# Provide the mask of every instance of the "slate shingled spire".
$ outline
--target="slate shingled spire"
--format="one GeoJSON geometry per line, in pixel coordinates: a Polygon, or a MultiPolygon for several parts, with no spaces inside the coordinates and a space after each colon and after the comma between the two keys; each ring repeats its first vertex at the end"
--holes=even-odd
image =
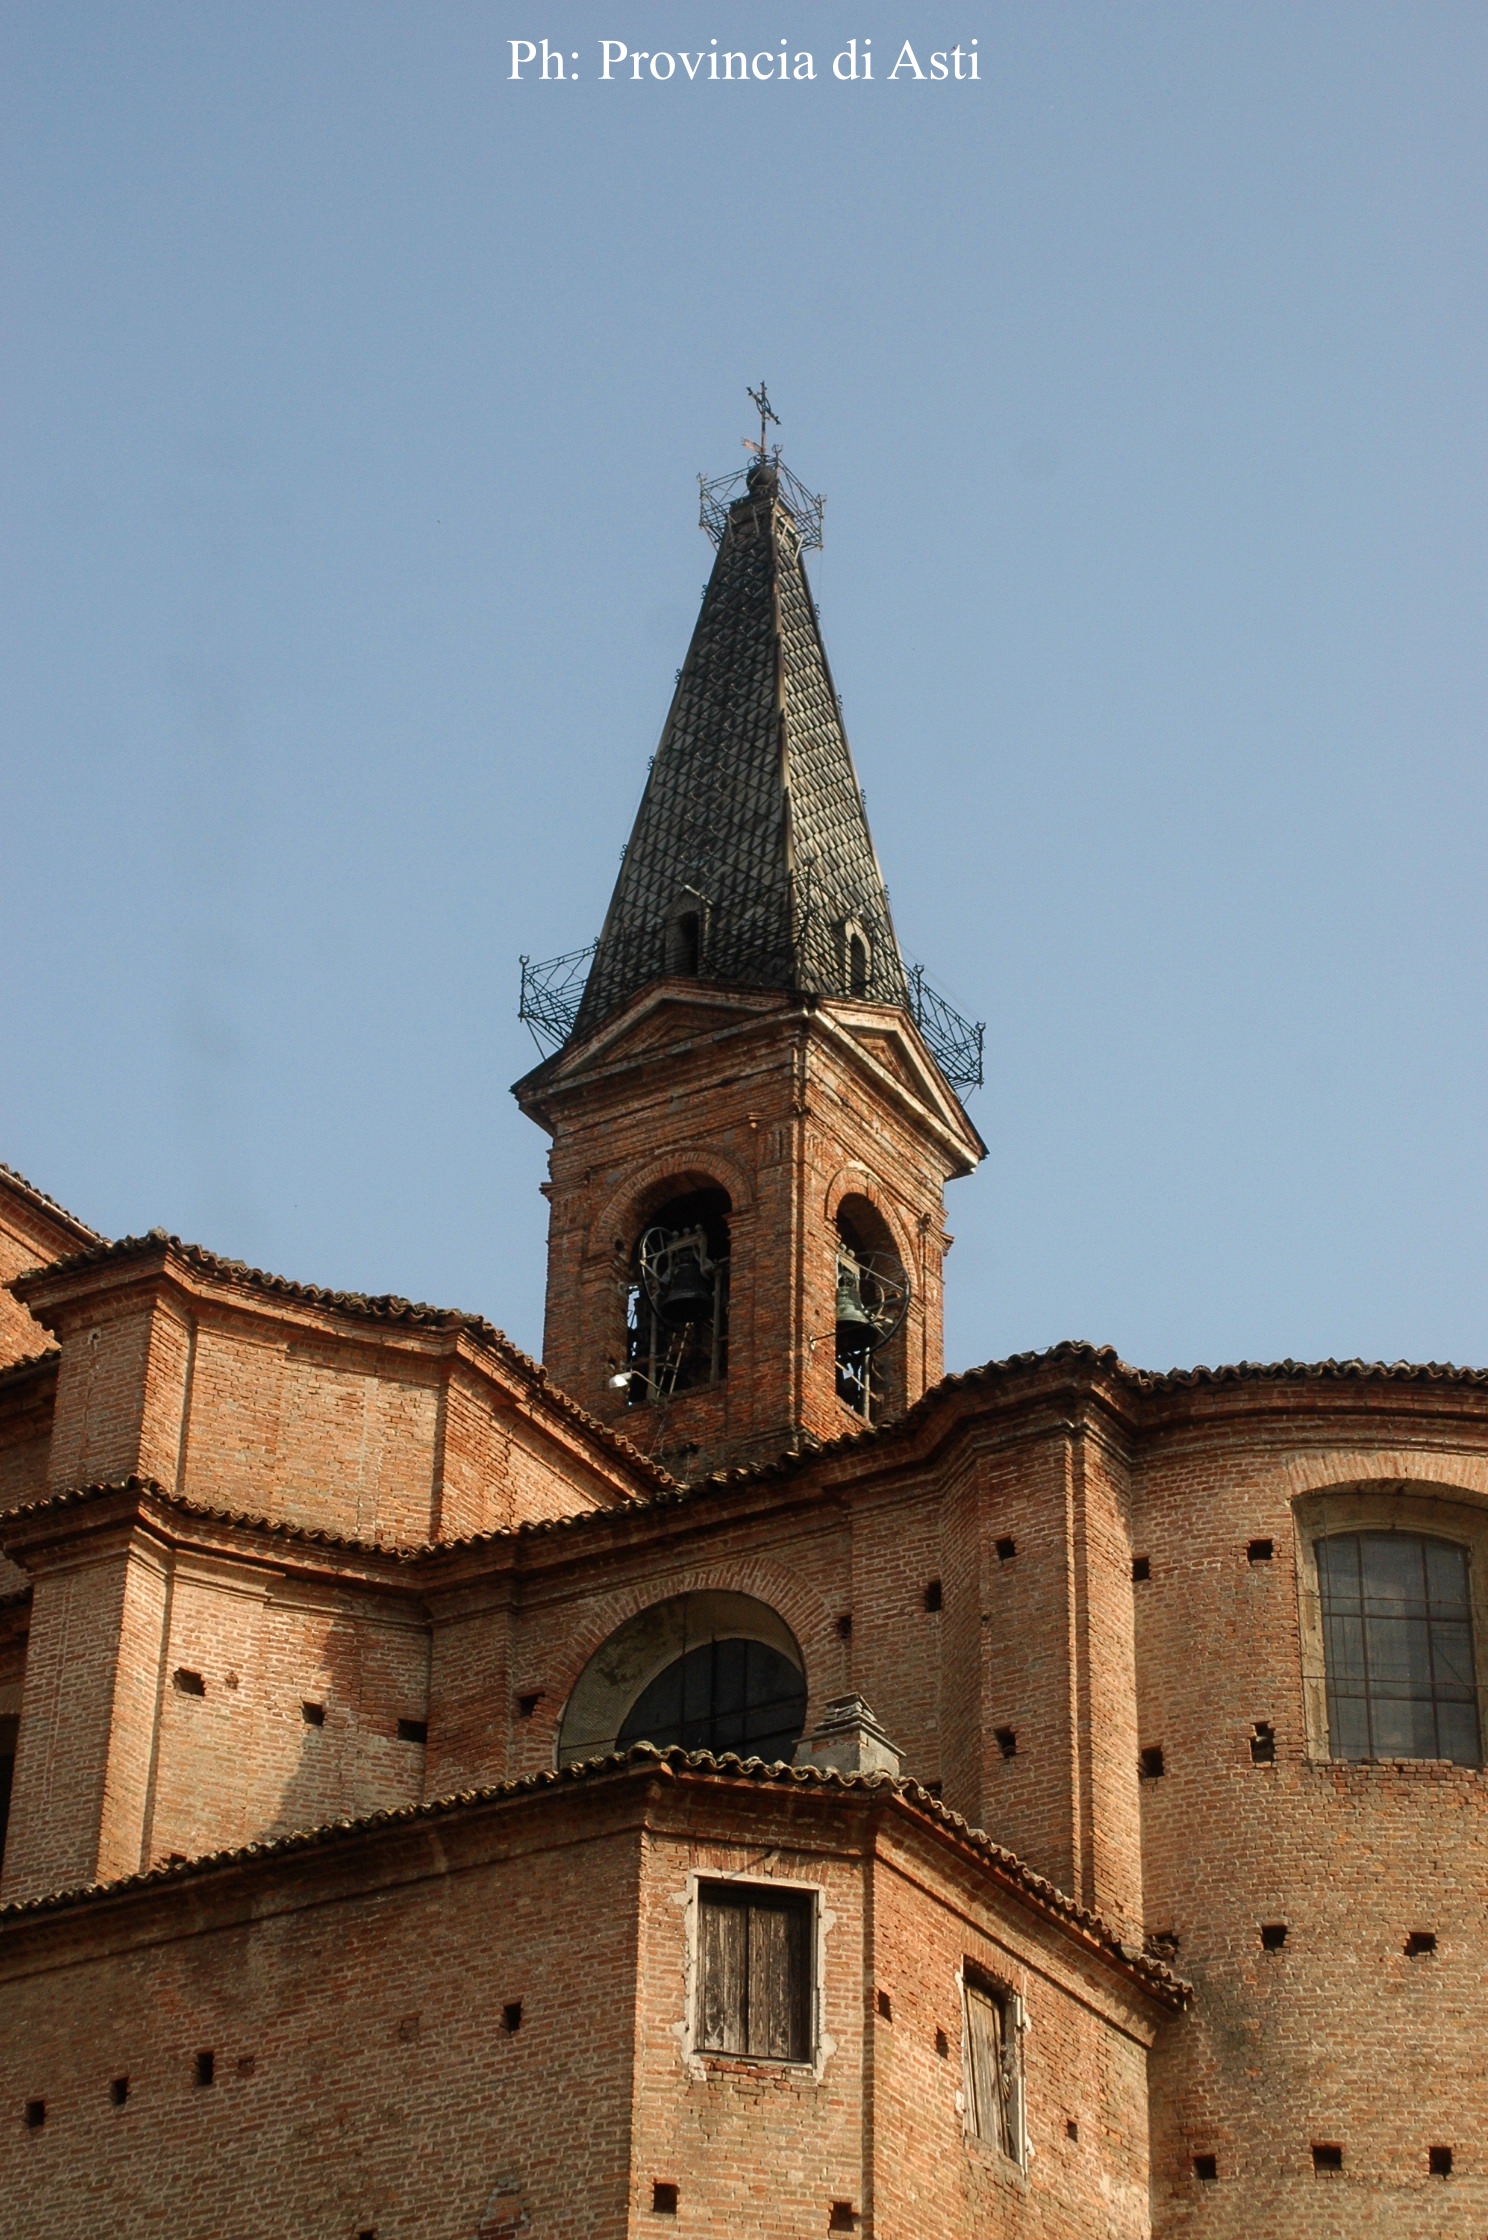
{"type": "Polygon", "coordinates": [[[579,1040],[654,979],[670,972],[752,987],[840,995],[905,1006],[905,975],[804,567],[799,536],[773,466],[763,462],[749,474],[747,491],[728,511],[716,560],[606,918],[575,1026],[579,1040]]]}

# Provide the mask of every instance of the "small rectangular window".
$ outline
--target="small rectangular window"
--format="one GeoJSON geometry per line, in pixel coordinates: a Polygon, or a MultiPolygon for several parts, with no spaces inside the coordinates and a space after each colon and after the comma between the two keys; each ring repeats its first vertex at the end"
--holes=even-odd
{"type": "Polygon", "coordinates": [[[812,2058],[813,2029],[811,1964],[813,1905],[810,1895],[744,1884],[700,1885],[698,1907],[698,1980],[696,2041],[700,2050],[755,2058],[804,2062],[812,2058]]]}
{"type": "Polygon", "coordinates": [[[965,2073],[967,2121],[972,2134],[1020,2163],[1023,2159],[1023,2122],[1018,2000],[1010,1988],[968,1971],[964,1985],[965,2073]]]}

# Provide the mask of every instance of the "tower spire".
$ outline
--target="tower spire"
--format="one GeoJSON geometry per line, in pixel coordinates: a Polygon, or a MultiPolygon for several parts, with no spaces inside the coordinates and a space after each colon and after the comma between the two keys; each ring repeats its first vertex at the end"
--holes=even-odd
{"type": "Polygon", "coordinates": [[[742,986],[907,1005],[906,977],[803,561],[803,541],[820,517],[786,499],[795,481],[762,449],[768,422],[778,423],[763,383],[752,396],[761,415],[762,447],[741,494],[715,511],[719,549],[605,921],[574,1028],[577,1041],[653,980],[674,973],[742,986]]]}

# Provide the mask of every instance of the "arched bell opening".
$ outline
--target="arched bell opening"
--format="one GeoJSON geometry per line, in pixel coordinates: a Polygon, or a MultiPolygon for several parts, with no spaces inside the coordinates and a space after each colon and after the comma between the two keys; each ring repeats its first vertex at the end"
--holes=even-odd
{"type": "Polygon", "coordinates": [[[639,1613],[614,1632],[585,1666],[572,1692],[560,1726],[558,1763],[566,1764],[649,1740],[656,1745],[760,1757],[771,1763],[790,1760],[804,1728],[807,1694],[801,1653],[792,1631],[771,1607],[741,1592],[715,1590],[674,1596],[639,1613]]]}
{"type": "Polygon", "coordinates": [[[910,1283],[885,1220],[868,1198],[855,1194],[842,1200],[836,1215],[835,1361],[837,1397],[867,1421],[874,1421],[893,1411],[903,1394],[903,1326],[910,1299],[910,1283]]]}
{"type": "Polygon", "coordinates": [[[683,1392],[718,1384],[727,1373],[730,1240],[728,1192],[716,1186],[690,1190],[665,1199],[638,1229],[631,1254],[628,1293],[626,1385],[629,1406],[655,1405],[683,1392]]]}

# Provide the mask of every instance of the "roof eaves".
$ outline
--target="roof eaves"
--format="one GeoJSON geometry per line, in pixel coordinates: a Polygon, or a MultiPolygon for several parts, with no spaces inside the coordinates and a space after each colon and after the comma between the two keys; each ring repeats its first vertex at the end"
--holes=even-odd
{"type": "Polygon", "coordinates": [[[48,1370],[55,1371],[60,1359],[60,1347],[49,1346],[34,1354],[23,1357],[0,1368],[0,1386],[11,1381],[20,1381],[48,1370]]]}
{"type": "Polygon", "coordinates": [[[366,1542],[320,1529],[202,1504],[166,1488],[148,1477],[132,1475],[122,1479],[62,1490],[0,1512],[0,1533],[12,1526],[62,1515],[121,1495],[147,1502],[180,1516],[196,1518],[215,1525],[364,1558],[407,1563],[431,1552],[428,1546],[366,1542]]]}
{"type": "Polygon", "coordinates": [[[141,1236],[103,1242],[18,1278],[19,1286],[158,1252],[167,1251],[200,1275],[248,1287],[269,1296],[380,1324],[461,1333],[490,1352],[520,1378],[537,1404],[548,1406],[661,1491],[677,1483],[660,1465],[582,1406],[551,1380],[546,1369],[482,1316],[408,1300],[398,1295],[354,1294],[298,1282],[220,1256],[158,1228],[141,1236]]]}
{"type": "Polygon", "coordinates": [[[28,1199],[49,1218],[73,1231],[80,1239],[101,1241],[101,1234],[7,1164],[0,1162],[0,1178],[16,1193],[28,1199]]]}
{"type": "Polygon", "coordinates": [[[1104,1922],[914,1782],[883,1774],[851,1775],[828,1769],[639,1743],[621,1751],[411,1805],[326,1823],[287,1835],[224,1849],[104,1882],[73,1887],[0,1906],[0,1925],[144,1890],[172,1885],[245,1864],[326,1848],[386,1828],[411,1827],[473,1809],[627,1773],[648,1772],[736,1781],[742,1776],[757,1785],[883,1795],[950,1835],[994,1869],[999,1879],[1048,1917],[1076,1930],[1170,2004],[1185,2004],[1192,1988],[1152,1957],[1122,1942],[1104,1922]]]}

